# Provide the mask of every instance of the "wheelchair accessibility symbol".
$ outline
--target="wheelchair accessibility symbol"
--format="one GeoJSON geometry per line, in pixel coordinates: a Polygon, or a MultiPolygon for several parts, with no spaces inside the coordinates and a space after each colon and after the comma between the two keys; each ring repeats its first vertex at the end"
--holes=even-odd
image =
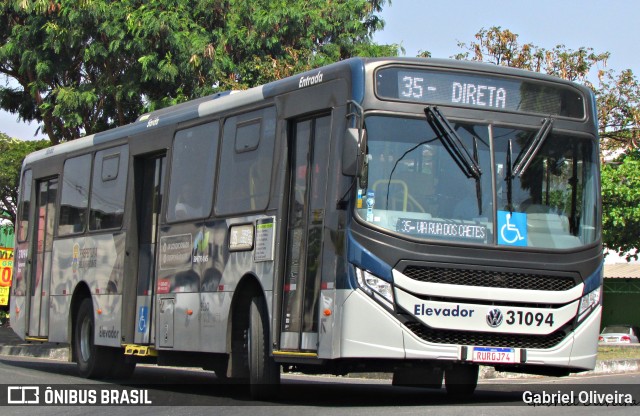
{"type": "Polygon", "coordinates": [[[498,234],[498,244],[516,246],[527,246],[527,214],[523,213],[504,211],[498,211],[497,215],[499,233],[498,234]]]}
{"type": "Polygon", "coordinates": [[[148,307],[144,306],[141,306],[139,310],[138,325],[137,332],[141,333],[145,333],[147,331],[148,319],[148,307]]]}

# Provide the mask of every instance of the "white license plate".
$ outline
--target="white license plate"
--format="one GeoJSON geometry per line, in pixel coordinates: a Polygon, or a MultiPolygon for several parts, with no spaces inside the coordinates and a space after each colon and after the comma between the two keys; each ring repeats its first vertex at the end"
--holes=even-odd
{"type": "Polygon", "coordinates": [[[472,361],[476,362],[487,363],[503,363],[512,364],[516,363],[516,356],[514,348],[505,348],[483,347],[473,347],[473,356],[472,361]]]}

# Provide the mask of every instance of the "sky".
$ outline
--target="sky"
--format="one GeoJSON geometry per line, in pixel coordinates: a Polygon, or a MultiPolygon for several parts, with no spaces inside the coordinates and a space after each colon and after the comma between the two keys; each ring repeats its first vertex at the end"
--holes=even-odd
{"type": "MultiPolygon", "coordinates": [[[[462,51],[457,45],[458,42],[470,43],[474,41],[474,35],[481,29],[499,26],[518,35],[519,44],[530,43],[549,50],[560,44],[575,51],[581,47],[593,48],[595,53],[610,52],[607,68],[619,71],[631,68],[636,76],[640,76],[640,0],[484,0],[480,1],[466,0],[392,0],[391,5],[386,4],[381,15],[386,24],[384,30],[376,33],[373,41],[383,44],[397,43],[405,48],[405,56],[414,57],[422,50],[430,51],[433,58],[448,58],[462,51]]],[[[23,139],[33,139],[38,123],[19,123],[14,115],[0,111],[0,131],[12,137],[23,139]]]]}

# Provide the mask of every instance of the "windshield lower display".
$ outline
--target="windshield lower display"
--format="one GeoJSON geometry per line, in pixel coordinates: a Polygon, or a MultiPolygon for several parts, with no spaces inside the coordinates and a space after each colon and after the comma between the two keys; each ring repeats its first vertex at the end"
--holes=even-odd
{"type": "Polygon", "coordinates": [[[597,214],[595,165],[597,161],[594,140],[550,133],[540,140],[539,130],[496,127],[484,124],[456,123],[441,119],[452,130],[450,140],[445,140],[433,130],[440,125],[432,121],[385,116],[368,116],[365,121],[367,132],[367,161],[357,194],[356,206],[359,217],[371,225],[411,239],[450,241],[464,243],[549,248],[571,248],[594,242],[599,231],[595,228],[597,214]],[[472,174],[464,167],[470,164],[477,165],[478,174],[472,174]],[[513,166],[525,161],[528,168],[514,172],[513,166]],[[467,154],[468,163],[462,163],[454,156],[461,153],[467,154]],[[537,139],[540,143],[536,152],[530,152],[531,146],[537,139]]]}
{"type": "Polygon", "coordinates": [[[426,237],[439,238],[445,238],[465,240],[475,240],[479,242],[486,242],[487,233],[487,229],[486,225],[478,224],[470,224],[458,223],[451,221],[427,220],[419,219],[399,218],[396,227],[396,231],[400,233],[426,237]]]}

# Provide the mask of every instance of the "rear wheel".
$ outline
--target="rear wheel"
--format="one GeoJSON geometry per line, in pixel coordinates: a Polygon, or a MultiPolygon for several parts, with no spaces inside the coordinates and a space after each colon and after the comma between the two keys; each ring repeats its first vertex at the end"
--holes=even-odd
{"type": "Polygon", "coordinates": [[[469,365],[457,364],[445,370],[444,374],[445,380],[445,385],[447,393],[452,396],[462,398],[470,396],[473,394],[477,386],[479,367],[478,365],[469,365]]]}
{"type": "Polygon", "coordinates": [[[270,349],[268,331],[268,312],[264,300],[259,297],[254,297],[251,303],[249,328],[247,332],[248,337],[247,342],[248,352],[247,356],[249,363],[249,379],[251,398],[261,400],[277,397],[280,381],[280,367],[270,355],[270,349]]]}
{"type": "Polygon", "coordinates": [[[92,300],[89,298],[85,298],[80,305],[75,321],[74,332],[74,349],[77,362],[78,371],[81,376],[87,378],[97,379],[106,377],[109,373],[112,364],[113,356],[113,350],[107,347],[97,346],[94,343],[94,333],[95,329],[92,300]]]}

